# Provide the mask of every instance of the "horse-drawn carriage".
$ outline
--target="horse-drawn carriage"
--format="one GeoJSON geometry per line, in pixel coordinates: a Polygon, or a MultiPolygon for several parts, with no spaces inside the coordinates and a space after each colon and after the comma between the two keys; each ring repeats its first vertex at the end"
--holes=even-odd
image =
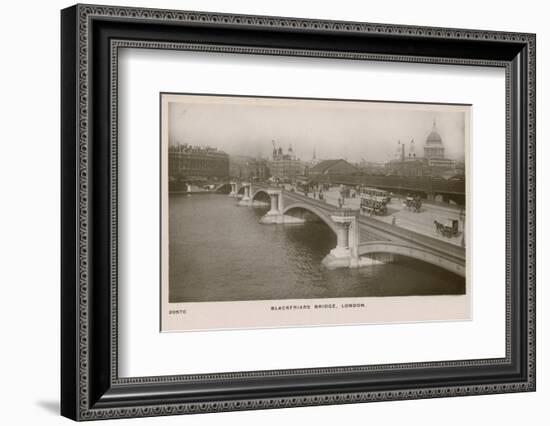
{"type": "Polygon", "coordinates": [[[422,204],[422,199],[418,196],[413,197],[411,196],[407,196],[403,201],[403,205],[409,210],[411,210],[415,212],[420,212],[422,204]]]}
{"type": "Polygon", "coordinates": [[[434,220],[435,229],[437,233],[439,233],[443,236],[450,238],[458,235],[459,230],[458,229],[459,221],[455,219],[449,219],[442,223],[436,220],[434,220]]]}
{"type": "Polygon", "coordinates": [[[366,214],[382,215],[387,213],[387,205],[386,207],[387,202],[384,197],[369,195],[362,195],[360,199],[360,207],[361,213],[366,214]]]}

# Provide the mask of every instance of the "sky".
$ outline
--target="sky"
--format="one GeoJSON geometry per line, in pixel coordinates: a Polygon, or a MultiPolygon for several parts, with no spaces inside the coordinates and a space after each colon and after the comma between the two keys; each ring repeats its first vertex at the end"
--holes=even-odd
{"type": "Polygon", "coordinates": [[[224,151],[231,155],[244,155],[267,158],[271,156],[273,141],[286,152],[290,144],[298,157],[305,162],[311,160],[314,148],[318,159],[330,159],[343,158],[351,162],[367,161],[384,162],[394,158],[398,140],[409,148],[409,142],[414,139],[417,156],[422,156],[424,143],[432,129],[434,121],[445,146],[445,157],[453,159],[464,159],[465,143],[465,119],[470,107],[453,105],[317,100],[223,96],[178,95],[169,99],[169,144],[186,143],[193,145],[208,145],[224,151]]]}

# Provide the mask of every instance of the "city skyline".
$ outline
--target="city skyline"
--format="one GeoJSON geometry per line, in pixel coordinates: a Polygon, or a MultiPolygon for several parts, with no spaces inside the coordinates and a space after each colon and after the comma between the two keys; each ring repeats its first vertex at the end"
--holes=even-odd
{"type": "Polygon", "coordinates": [[[292,146],[294,153],[303,161],[310,161],[315,150],[317,159],[342,158],[352,162],[366,161],[384,163],[395,158],[396,149],[399,141],[406,146],[407,154],[410,142],[414,140],[417,157],[422,157],[424,144],[432,129],[434,120],[445,147],[445,157],[450,159],[465,160],[465,106],[433,104],[401,104],[382,102],[352,101],[327,101],[295,99],[183,95],[181,102],[170,102],[169,113],[170,122],[169,145],[182,144],[209,146],[220,149],[232,156],[241,155],[257,158],[271,158],[273,142],[285,152],[292,146]]]}

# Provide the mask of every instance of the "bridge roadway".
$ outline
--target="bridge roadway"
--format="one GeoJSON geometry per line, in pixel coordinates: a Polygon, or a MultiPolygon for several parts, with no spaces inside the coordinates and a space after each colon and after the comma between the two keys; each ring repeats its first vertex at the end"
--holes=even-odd
{"type": "Polygon", "coordinates": [[[342,208],[278,187],[272,187],[259,183],[248,183],[239,188],[233,185],[230,196],[237,197],[241,191],[242,197],[238,204],[246,206],[252,205],[261,194],[269,196],[271,208],[260,221],[266,224],[279,224],[303,222],[312,214],[327,224],[337,237],[337,245],[322,262],[329,267],[357,267],[393,261],[397,255],[409,257],[435,265],[465,277],[466,254],[464,248],[453,244],[366,216],[360,215],[357,209],[342,208]]]}

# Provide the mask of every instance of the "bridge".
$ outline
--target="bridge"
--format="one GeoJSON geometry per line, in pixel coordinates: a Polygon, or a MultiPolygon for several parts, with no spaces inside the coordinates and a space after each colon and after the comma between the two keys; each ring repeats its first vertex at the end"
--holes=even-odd
{"type": "Polygon", "coordinates": [[[336,234],[336,247],[322,260],[328,268],[349,267],[358,267],[389,262],[400,256],[416,259],[442,268],[464,277],[466,272],[465,267],[465,249],[449,243],[366,216],[360,215],[358,210],[336,207],[325,202],[278,187],[272,187],[262,183],[243,183],[231,182],[230,197],[239,198],[238,204],[242,206],[251,206],[260,201],[269,200],[270,210],[260,219],[260,223],[276,225],[298,223],[314,220],[321,220],[336,234]]]}

